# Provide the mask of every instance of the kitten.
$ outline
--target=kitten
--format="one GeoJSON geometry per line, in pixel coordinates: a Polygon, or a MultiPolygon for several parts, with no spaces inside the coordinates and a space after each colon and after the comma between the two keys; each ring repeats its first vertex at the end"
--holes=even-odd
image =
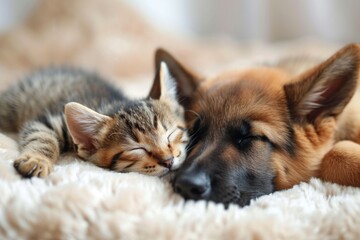
{"type": "Polygon", "coordinates": [[[160,71],[155,78],[149,97],[139,100],[129,100],[123,94],[97,75],[80,70],[65,68],[51,68],[37,72],[1,94],[0,99],[0,130],[20,132],[20,140],[21,154],[14,162],[14,167],[23,177],[45,177],[52,171],[54,163],[58,160],[60,153],[75,151],[78,156],[99,166],[120,172],[137,172],[150,175],[160,176],[178,168],[184,160],[186,155],[185,147],[188,141],[188,136],[185,128],[184,111],[177,101],[176,96],[176,87],[165,63],[161,63],[160,71]]]}

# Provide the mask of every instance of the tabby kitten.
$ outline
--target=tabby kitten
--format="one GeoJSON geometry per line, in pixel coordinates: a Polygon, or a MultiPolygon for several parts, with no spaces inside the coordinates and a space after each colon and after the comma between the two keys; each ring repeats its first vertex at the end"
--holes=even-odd
{"type": "Polygon", "coordinates": [[[137,172],[150,175],[160,176],[178,168],[184,160],[186,153],[185,149],[188,139],[187,133],[185,128],[184,111],[177,101],[175,83],[172,78],[165,63],[161,63],[160,71],[154,81],[151,92],[147,98],[139,100],[129,100],[123,94],[97,75],[80,70],[65,68],[52,68],[37,72],[1,94],[0,99],[0,129],[11,132],[20,132],[20,140],[21,154],[14,162],[14,167],[23,177],[45,177],[52,171],[54,163],[58,160],[60,153],[75,151],[78,156],[99,166],[120,172],[137,172]]]}

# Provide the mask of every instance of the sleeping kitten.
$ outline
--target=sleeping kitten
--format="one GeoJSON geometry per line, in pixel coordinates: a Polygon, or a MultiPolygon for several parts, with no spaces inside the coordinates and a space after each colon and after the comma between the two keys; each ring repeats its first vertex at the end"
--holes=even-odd
{"type": "Polygon", "coordinates": [[[165,63],[161,63],[160,71],[154,81],[153,86],[148,98],[137,100],[130,100],[124,97],[122,93],[96,75],[76,69],[60,68],[47,69],[36,73],[1,94],[0,99],[0,129],[7,131],[20,131],[20,140],[21,154],[14,162],[14,167],[23,177],[30,177],[34,176],[45,177],[52,171],[53,165],[58,159],[61,153],[73,151],[80,157],[101,167],[120,172],[137,172],[150,175],[160,176],[178,168],[184,160],[186,153],[185,148],[188,141],[184,118],[184,110],[178,103],[176,97],[176,87],[165,63]]]}

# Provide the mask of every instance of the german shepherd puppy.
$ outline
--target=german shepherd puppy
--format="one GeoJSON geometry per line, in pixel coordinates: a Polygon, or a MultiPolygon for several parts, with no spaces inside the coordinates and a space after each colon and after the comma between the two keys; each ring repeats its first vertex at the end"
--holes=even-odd
{"type": "Polygon", "coordinates": [[[318,177],[326,181],[351,186],[360,186],[360,93],[357,89],[360,55],[359,45],[354,44],[345,47],[323,62],[299,74],[294,75],[291,69],[278,66],[268,67],[259,67],[238,71],[228,71],[217,76],[209,78],[201,78],[182,65],[166,51],[159,49],[156,54],[156,63],[158,67],[162,61],[167,63],[174,78],[177,82],[179,99],[187,111],[186,116],[191,137],[187,159],[174,178],[174,189],[187,199],[203,199],[227,204],[234,203],[243,206],[249,203],[251,199],[280,190],[289,188],[301,182],[307,181],[312,177],[318,177]]]}

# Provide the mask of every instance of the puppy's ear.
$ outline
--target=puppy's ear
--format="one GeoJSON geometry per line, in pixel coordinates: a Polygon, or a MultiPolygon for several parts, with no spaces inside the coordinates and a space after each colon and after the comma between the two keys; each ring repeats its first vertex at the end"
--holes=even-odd
{"type": "Polygon", "coordinates": [[[92,154],[96,149],[96,145],[99,135],[101,129],[106,122],[111,120],[111,118],[105,115],[100,114],[80,104],[74,102],[70,102],[65,105],[64,109],[66,124],[73,141],[78,147],[78,151],[85,151],[86,155],[92,154]]]}
{"type": "Polygon", "coordinates": [[[181,64],[169,53],[162,49],[158,49],[155,54],[155,63],[156,73],[153,85],[150,92],[149,97],[156,99],[159,99],[161,95],[161,81],[163,76],[161,73],[162,63],[166,64],[167,67],[172,78],[176,83],[176,87],[179,103],[186,107],[187,107],[194,92],[197,88],[200,81],[196,75],[186,68],[181,64]]]}
{"type": "Polygon", "coordinates": [[[285,85],[285,91],[291,115],[294,121],[304,122],[314,122],[318,117],[335,116],[341,113],[352,97],[356,89],[360,58],[359,45],[350,45],[345,47],[321,64],[299,76],[294,82],[285,85]]]}

